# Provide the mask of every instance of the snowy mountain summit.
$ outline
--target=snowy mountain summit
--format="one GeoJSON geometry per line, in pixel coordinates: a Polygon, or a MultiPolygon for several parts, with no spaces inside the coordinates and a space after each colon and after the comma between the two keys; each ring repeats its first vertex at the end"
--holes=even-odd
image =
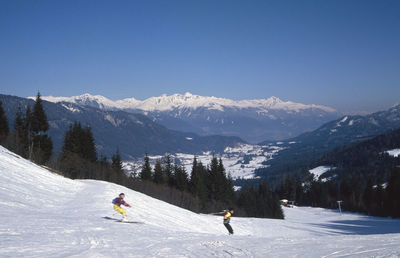
{"type": "Polygon", "coordinates": [[[336,110],[326,106],[313,104],[309,105],[287,101],[286,102],[274,96],[266,99],[244,100],[237,101],[225,98],[211,97],[195,95],[188,92],[184,94],[178,94],[168,95],[164,94],[158,97],[152,97],[142,101],[134,98],[127,98],[114,101],[100,95],[92,95],[87,93],[79,96],[63,97],[44,96],[43,99],[52,102],[70,102],[81,105],[86,105],[99,107],[105,109],[127,109],[149,111],[164,111],[178,109],[192,109],[203,108],[219,110],[223,111],[225,107],[242,109],[251,108],[256,108],[260,111],[268,112],[268,110],[282,110],[298,112],[301,110],[310,109],[319,109],[328,112],[336,112],[336,110]]]}
{"type": "Polygon", "coordinates": [[[208,135],[237,136],[251,143],[256,143],[266,140],[278,140],[296,136],[306,131],[314,130],[324,123],[338,118],[340,114],[334,109],[326,106],[311,104],[304,104],[287,101],[283,101],[275,96],[265,99],[243,100],[235,100],[224,98],[200,96],[189,93],[184,94],[162,95],[158,97],[153,97],[143,100],[138,100],[134,98],[127,98],[115,101],[99,95],[84,94],[79,96],[67,97],[42,96],[43,99],[52,102],[69,102],[81,105],[94,107],[106,110],[122,110],[128,112],[145,114],[155,122],[159,123],[173,130],[196,133],[203,136],[208,135]]]}

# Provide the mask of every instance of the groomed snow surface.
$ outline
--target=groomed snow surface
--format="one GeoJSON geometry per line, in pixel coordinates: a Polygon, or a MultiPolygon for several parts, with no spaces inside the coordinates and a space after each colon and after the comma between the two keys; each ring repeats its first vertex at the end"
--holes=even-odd
{"type": "Polygon", "coordinates": [[[173,206],[115,184],[91,180],[70,180],[35,165],[0,147],[0,257],[198,257],[400,257],[400,221],[387,218],[377,218],[348,213],[341,215],[335,211],[316,208],[297,207],[284,209],[286,219],[282,220],[232,217],[231,224],[236,234],[230,237],[222,224],[222,218],[218,216],[198,214],[173,206]],[[121,192],[126,193],[126,201],[134,207],[128,210],[129,219],[140,223],[127,224],[105,219],[106,216],[120,218],[113,212],[111,201],[121,192]]]}

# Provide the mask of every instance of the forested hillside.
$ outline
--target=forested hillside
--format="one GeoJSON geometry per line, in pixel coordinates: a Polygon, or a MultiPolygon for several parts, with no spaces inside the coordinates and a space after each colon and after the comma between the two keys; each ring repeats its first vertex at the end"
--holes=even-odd
{"type": "Polygon", "coordinates": [[[301,180],[295,178],[287,174],[284,179],[280,187],[280,196],[295,200],[298,204],[332,208],[337,208],[337,201],[343,201],[342,207],[346,210],[363,212],[374,215],[400,217],[400,157],[390,156],[386,151],[400,147],[400,129],[395,129],[371,139],[351,146],[340,147],[324,155],[323,157],[313,164],[315,166],[326,165],[333,168],[316,179],[311,174],[304,180],[306,184],[301,184],[301,180]]]}
{"type": "MultiPolygon", "coordinates": [[[[256,170],[258,175],[272,184],[276,184],[280,182],[284,174],[288,173],[297,176],[314,167],[317,162],[327,153],[338,147],[353,145],[373,138],[390,130],[394,130],[400,127],[400,104],[387,110],[364,116],[346,116],[340,119],[329,122],[314,131],[306,133],[282,142],[280,146],[285,149],[281,151],[270,160],[265,163],[268,167],[256,170]]],[[[262,143],[267,144],[268,142],[262,143]]]]}

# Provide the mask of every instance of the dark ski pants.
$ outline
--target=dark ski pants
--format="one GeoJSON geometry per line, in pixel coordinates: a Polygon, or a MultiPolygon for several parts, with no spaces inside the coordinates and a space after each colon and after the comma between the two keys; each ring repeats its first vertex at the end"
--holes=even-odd
{"type": "Polygon", "coordinates": [[[225,228],[226,227],[230,234],[233,234],[233,230],[229,223],[224,223],[225,228]]]}

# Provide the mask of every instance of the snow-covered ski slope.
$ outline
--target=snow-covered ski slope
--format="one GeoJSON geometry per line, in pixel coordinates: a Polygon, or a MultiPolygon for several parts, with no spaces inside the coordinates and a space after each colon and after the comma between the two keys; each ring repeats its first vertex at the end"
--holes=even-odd
{"type": "Polygon", "coordinates": [[[115,184],[91,180],[72,180],[64,178],[19,157],[0,146],[0,257],[237,257],[400,257],[400,220],[368,217],[362,215],[346,213],[342,215],[334,211],[314,208],[284,208],[286,220],[280,220],[232,217],[231,224],[236,234],[230,237],[223,226],[221,217],[194,213],[168,204],[115,184]],[[120,218],[113,212],[111,200],[121,192],[126,193],[126,201],[134,207],[127,211],[131,220],[145,223],[124,224],[103,217],[120,218]]]}

